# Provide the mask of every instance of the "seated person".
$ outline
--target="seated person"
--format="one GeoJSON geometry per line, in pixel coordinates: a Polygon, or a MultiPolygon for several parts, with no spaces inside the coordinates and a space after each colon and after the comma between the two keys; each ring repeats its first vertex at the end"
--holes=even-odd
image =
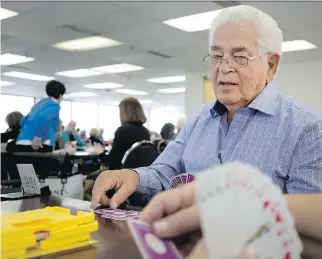
{"type": "Polygon", "coordinates": [[[86,130],[81,130],[79,134],[80,138],[82,139],[84,143],[87,143],[88,142],[88,138],[86,136],[86,130]]]}
{"type": "Polygon", "coordinates": [[[12,112],[7,115],[5,120],[8,125],[9,128],[3,133],[1,133],[1,143],[8,143],[7,146],[6,147],[6,151],[11,152],[12,152],[15,147],[16,141],[20,132],[21,127],[20,125],[20,121],[23,117],[23,114],[17,111],[13,112],[12,112]],[[10,141],[8,144],[9,139],[10,141]]]}
{"type": "Polygon", "coordinates": [[[189,119],[186,125],[151,166],[129,170],[125,169],[104,172],[99,175],[93,189],[92,207],[95,207],[99,202],[115,208],[135,192],[148,201],[157,193],[171,188],[171,178],[184,173],[191,173],[196,175],[201,171],[219,164],[236,160],[252,165],[269,176],[276,185],[286,194],[305,194],[322,192],[322,118],[321,114],[301,104],[280,92],[273,80],[278,69],[281,57],[283,37],[282,32],[275,20],[267,14],[252,7],[242,5],[223,9],[211,24],[209,46],[209,53],[204,60],[209,69],[209,73],[217,100],[204,106],[193,116],[189,119]],[[115,188],[116,192],[110,201],[105,194],[106,190],[115,188]]]}
{"type": "Polygon", "coordinates": [[[166,123],[162,128],[160,134],[162,139],[167,140],[173,140],[176,136],[174,132],[175,130],[175,126],[171,123],[166,123]]]}
{"type": "Polygon", "coordinates": [[[104,162],[110,169],[121,169],[122,167],[121,161],[126,152],[131,146],[137,142],[145,140],[150,140],[150,136],[149,132],[143,125],[146,121],[146,117],[144,113],[143,109],[140,103],[137,99],[133,98],[127,98],[122,100],[119,106],[120,110],[120,120],[122,125],[116,130],[113,142],[112,148],[109,154],[106,158],[104,162]]]}
{"type": "Polygon", "coordinates": [[[98,144],[98,145],[105,146],[104,140],[103,142],[101,139],[100,137],[99,139],[99,130],[95,128],[92,128],[90,132],[90,136],[89,140],[88,140],[90,144],[94,146],[98,144]]]}
{"type": "Polygon", "coordinates": [[[58,81],[52,80],[47,83],[46,88],[46,92],[48,97],[40,101],[32,107],[31,111],[20,121],[21,129],[20,133],[16,142],[15,152],[52,152],[55,146],[56,133],[57,133],[59,126],[59,120],[60,104],[66,91],[65,87],[62,83],[58,81]],[[37,141],[37,145],[33,145],[33,141],[37,141]]]}
{"type": "MultiPolygon", "coordinates": [[[[115,131],[115,136],[112,142],[112,147],[110,152],[107,156],[104,152],[99,156],[104,165],[110,169],[122,169],[122,164],[121,162],[126,152],[131,146],[137,142],[145,140],[150,140],[150,134],[148,130],[142,125],[146,122],[146,118],[142,107],[138,100],[134,98],[127,98],[122,100],[119,106],[120,108],[120,120],[122,125],[115,131]]],[[[93,185],[95,180],[101,172],[101,170],[91,174],[86,178],[85,183],[85,191],[87,199],[91,198],[91,193],[93,185]]]]}
{"type": "Polygon", "coordinates": [[[85,147],[85,144],[76,131],[76,122],[74,121],[70,121],[72,122],[69,122],[66,128],[62,133],[62,140],[63,138],[64,147],[68,147],[69,146],[73,147],[77,146],[81,147],[85,147]]]}
{"type": "Polygon", "coordinates": [[[104,131],[104,130],[105,129],[102,128],[98,129],[98,137],[97,137],[101,142],[102,144],[103,142],[103,146],[106,146],[106,142],[103,137],[104,131]]]}

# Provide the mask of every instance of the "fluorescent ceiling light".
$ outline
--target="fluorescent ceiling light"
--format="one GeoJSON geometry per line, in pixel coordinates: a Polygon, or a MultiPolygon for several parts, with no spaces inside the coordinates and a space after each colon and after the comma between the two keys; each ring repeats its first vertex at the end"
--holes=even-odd
{"type": "Polygon", "coordinates": [[[140,66],[134,65],[133,64],[121,63],[122,64],[117,64],[105,66],[95,67],[91,68],[92,70],[101,72],[106,73],[120,73],[136,71],[143,70],[144,68],[140,66]]]}
{"type": "Polygon", "coordinates": [[[1,54],[0,59],[0,64],[1,66],[5,66],[17,64],[22,63],[33,61],[34,61],[34,58],[18,55],[7,53],[3,54],[1,54]]]}
{"type": "Polygon", "coordinates": [[[9,72],[3,73],[3,75],[11,77],[13,77],[25,79],[39,81],[49,81],[54,79],[54,77],[49,77],[47,76],[34,74],[21,72],[13,71],[11,72],[9,72]]]}
{"type": "Polygon", "coordinates": [[[73,70],[57,72],[56,75],[58,75],[62,76],[75,78],[86,77],[100,75],[104,74],[101,72],[95,71],[88,69],[76,69],[78,70],[73,70]]]}
{"type": "Polygon", "coordinates": [[[150,104],[155,103],[151,100],[141,100],[140,103],[143,104],[150,104]]]}
{"type": "Polygon", "coordinates": [[[295,40],[291,41],[286,41],[282,43],[282,52],[287,52],[296,51],[312,49],[317,48],[315,45],[305,40],[295,40]]]}
{"type": "Polygon", "coordinates": [[[212,11],[191,15],[177,18],[164,21],[163,22],[163,23],[178,29],[188,32],[193,32],[206,30],[210,29],[212,21],[221,11],[222,10],[214,10],[216,11],[212,11]]]}
{"type": "Polygon", "coordinates": [[[183,93],[185,92],[185,88],[181,87],[179,88],[172,88],[160,89],[156,90],[161,93],[170,93],[168,94],[173,93],[183,93]]]}
{"type": "Polygon", "coordinates": [[[101,48],[117,46],[122,44],[123,43],[115,40],[100,36],[92,36],[90,37],[89,37],[77,39],[61,42],[53,45],[53,47],[64,50],[68,51],[77,52],[87,51],[101,48]]]}
{"type": "Polygon", "coordinates": [[[15,83],[12,82],[4,81],[0,81],[0,87],[12,85],[15,83]]]}
{"type": "Polygon", "coordinates": [[[96,93],[90,92],[76,92],[74,93],[65,94],[64,97],[64,98],[81,97],[92,97],[97,95],[96,93]]]}
{"type": "Polygon", "coordinates": [[[146,80],[146,81],[154,83],[168,83],[183,82],[187,79],[186,78],[185,76],[168,76],[170,77],[166,77],[152,78],[146,80]]]}
{"type": "Polygon", "coordinates": [[[114,90],[114,92],[119,93],[131,95],[148,95],[148,92],[141,91],[129,89],[123,88],[122,89],[118,89],[114,90]]]}
{"type": "Polygon", "coordinates": [[[96,89],[112,89],[124,87],[122,86],[124,85],[110,82],[106,82],[104,83],[100,83],[88,84],[84,85],[85,88],[96,89]]]}
{"type": "Polygon", "coordinates": [[[3,20],[8,18],[13,17],[18,15],[18,13],[13,11],[2,8],[0,8],[0,20],[3,20]]]}

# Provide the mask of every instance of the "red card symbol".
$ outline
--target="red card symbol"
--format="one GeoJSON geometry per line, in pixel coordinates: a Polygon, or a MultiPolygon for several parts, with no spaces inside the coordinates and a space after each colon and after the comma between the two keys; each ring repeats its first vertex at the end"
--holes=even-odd
{"type": "Polygon", "coordinates": [[[266,209],[270,204],[270,202],[269,201],[265,201],[264,204],[264,209],[266,209]]]}
{"type": "Polygon", "coordinates": [[[283,247],[286,247],[292,244],[292,241],[284,241],[283,243],[283,247]]]}
{"type": "Polygon", "coordinates": [[[278,237],[279,236],[280,236],[284,234],[287,230],[287,228],[284,228],[280,230],[277,232],[278,237]]]}
{"type": "Polygon", "coordinates": [[[278,213],[275,218],[276,222],[281,222],[282,220],[282,219],[279,213],[278,213]]]}
{"type": "Polygon", "coordinates": [[[284,259],[291,259],[291,255],[290,252],[287,252],[284,257],[284,259]]]}

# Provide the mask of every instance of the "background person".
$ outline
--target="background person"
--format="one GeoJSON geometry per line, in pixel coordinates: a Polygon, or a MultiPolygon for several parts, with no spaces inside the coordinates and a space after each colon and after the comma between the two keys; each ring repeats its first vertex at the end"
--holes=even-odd
{"type": "Polygon", "coordinates": [[[17,139],[21,129],[20,122],[23,117],[23,114],[18,111],[14,111],[16,112],[12,112],[7,115],[5,120],[8,125],[8,128],[5,133],[1,133],[1,143],[8,143],[6,147],[6,151],[11,152],[14,150],[16,143],[16,139],[17,139]],[[7,142],[10,140],[11,140],[9,143],[7,142]]]}
{"type": "Polygon", "coordinates": [[[55,146],[56,134],[59,128],[59,121],[60,103],[63,99],[63,95],[65,94],[66,90],[65,86],[59,81],[51,80],[46,85],[46,92],[48,97],[40,101],[32,107],[31,111],[24,117],[20,120],[21,129],[20,133],[17,139],[16,143],[15,152],[32,152],[36,151],[41,152],[52,152],[55,146]]]}
{"type": "Polygon", "coordinates": [[[65,129],[62,134],[62,138],[65,146],[70,146],[74,147],[77,146],[84,147],[85,145],[85,144],[76,131],[76,122],[74,121],[70,121],[65,129]]]}

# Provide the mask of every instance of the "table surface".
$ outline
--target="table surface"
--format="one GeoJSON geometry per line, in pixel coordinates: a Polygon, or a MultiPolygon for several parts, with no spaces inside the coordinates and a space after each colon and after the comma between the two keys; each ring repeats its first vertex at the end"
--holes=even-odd
{"type": "MultiPolygon", "coordinates": [[[[99,242],[93,247],[84,249],[80,251],[76,251],[61,253],[56,255],[46,256],[52,258],[80,258],[85,259],[90,258],[101,259],[99,258],[120,259],[133,259],[142,258],[128,229],[126,221],[113,221],[109,219],[105,219],[97,215],[96,217],[99,223],[99,231],[92,233],[92,238],[99,242]]],[[[49,206],[58,206],[71,209],[71,211],[74,215],[79,210],[89,210],[90,203],[86,201],[72,199],[55,196],[50,196],[48,197],[43,197],[28,199],[1,202],[1,214],[13,213],[42,208],[49,206]]]]}

